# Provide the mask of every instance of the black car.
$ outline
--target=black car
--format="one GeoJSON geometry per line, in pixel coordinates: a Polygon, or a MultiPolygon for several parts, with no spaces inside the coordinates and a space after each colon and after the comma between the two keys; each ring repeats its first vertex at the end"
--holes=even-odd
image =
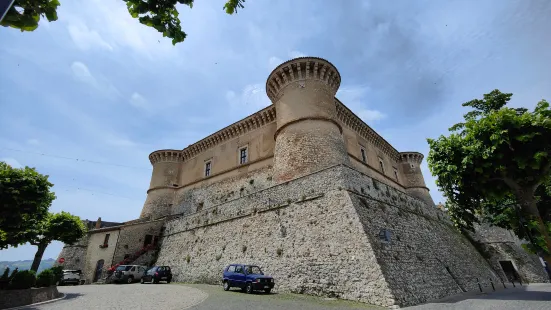
{"type": "Polygon", "coordinates": [[[146,271],[142,278],[141,277],[141,282],[142,284],[148,282],[155,283],[155,284],[160,282],[161,281],[165,281],[168,283],[170,283],[172,279],[171,267],[167,266],[154,266],[146,271]]]}

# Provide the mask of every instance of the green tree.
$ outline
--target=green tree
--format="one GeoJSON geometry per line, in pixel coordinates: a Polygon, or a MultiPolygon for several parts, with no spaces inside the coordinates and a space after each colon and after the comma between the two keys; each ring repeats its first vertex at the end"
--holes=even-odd
{"type": "MultiPolygon", "coordinates": [[[[131,16],[138,19],[140,23],[153,28],[163,34],[163,37],[167,37],[172,39],[172,44],[183,42],[187,35],[181,28],[179,14],[176,5],[181,4],[193,7],[194,0],[123,0],[126,4],[129,12],[131,16]]],[[[37,27],[41,17],[45,17],[49,22],[58,20],[57,9],[60,4],[59,0],[16,0],[8,11],[4,19],[0,24],[3,26],[16,28],[22,31],[34,31],[37,27]]],[[[243,4],[246,0],[227,0],[223,8],[227,14],[236,13],[238,8],[244,8],[243,4]]]]}
{"type": "Polygon", "coordinates": [[[54,185],[48,181],[48,176],[40,174],[33,168],[14,168],[4,162],[0,162],[0,249],[4,249],[10,246],[17,246],[28,242],[26,232],[27,232],[46,217],[49,208],[52,202],[55,198],[55,194],[49,190],[54,185]]]}
{"type": "Polygon", "coordinates": [[[437,177],[437,184],[448,200],[447,206],[456,225],[462,228],[472,229],[472,225],[484,212],[497,218],[502,217],[502,224],[507,223],[512,227],[516,226],[520,228],[519,219],[524,216],[527,223],[531,223],[535,238],[542,240],[541,249],[547,262],[551,265],[551,241],[548,230],[541,214],[548,214],[549,206],[541,205],[545,210],[538,210],[538,197],[536,193],[540,187],[545,185],[551,173],[551,110],[547,101],[541,100],[531,112],[524,108],[511,108],[506,106],[513,94],[503,93],[496,89],[483,97],[464,103],[463,106],[474,109],[464,115],[465,122],[457,124],[450,128],[451,135],[428,140],[430,151],[427,161],[432,174],[437,177]],[[515,208],[522,212],[517,214],[515,208]]]}
{"type": "Polygon", "coordinates": [[[38,246],[32,265],[30,269],[36,272],[42,259],[45,250],[50,243],[55,240],[60,241],[67,244],[71,244],[76,242],[84,236],[87,230],[86,227],[79,217],[63,211],[60,213],[49,213],[46,218],[30,230],[26,234],[30,244],[38,246]]]}

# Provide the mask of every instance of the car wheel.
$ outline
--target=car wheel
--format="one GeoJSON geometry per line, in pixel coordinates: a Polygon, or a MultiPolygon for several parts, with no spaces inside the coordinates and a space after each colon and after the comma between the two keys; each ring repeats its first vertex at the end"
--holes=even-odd
{"type": "Polygon", "coordinates": [[[129,278],[128,276],[127,283],[129,284],[133,283],[134,279],[131,275],[129,278]]]}
{"type": "Polygon", "coordinates": [[[271,290],[272,289],[265,289],[265,292],[266,294],[270,294],[271,290]]]}
{"type": "Polygon", "coordinates": [[[246,288],[246,293],[251,294],[253,292],[252,283],[247,283],[246,288]]]}
{"type": "Polygon", "coordinates": [[[224,291],[228,291],[230,289],[230,285],[228,281],[224,281],[223,286],[224,291]]]}

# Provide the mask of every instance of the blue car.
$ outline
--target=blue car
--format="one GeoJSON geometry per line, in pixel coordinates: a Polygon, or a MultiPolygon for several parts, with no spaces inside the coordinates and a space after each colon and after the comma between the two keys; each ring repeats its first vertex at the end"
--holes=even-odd
{"type": "Polygon", "coordinates": [[[263,291],[269,294],[274,286],[274,280],[271,276],[264,275],[260,267],[252,265],[235,264],[231,264],[224,269],[223,274],[223,287],[226,292],[232,287],[238,287],[250,294],[254,291],[263,291]]]}

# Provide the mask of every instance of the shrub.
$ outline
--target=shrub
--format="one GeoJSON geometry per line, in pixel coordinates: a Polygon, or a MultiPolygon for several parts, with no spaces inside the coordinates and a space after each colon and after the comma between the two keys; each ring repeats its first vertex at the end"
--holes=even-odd
{"type": "Polygon", "coordinates": [[[61,266],[56,266],[49,269],[53,270],[52,271],[54,275],[54,283],[56,283],[60,280],[62,279],[63,275],[63,267],[61,266]]]}
{"type": "Polygon", "coordinates": [[[6,267],[1,278],[0,277],[0,281],[8,281],[9,277],[9,273],[10,269],[9,267],[6,267]]]}
{"type": "Polygon", "coordinates": [[[52,269],[46,269],[41,272],[41,273],[40,272],[36,278],[36,287],[47,287],[52,286],[55,282],[55,275],[52,269]]]}
{"type": "Polygon", "coordinates": [[[34,271],[30,270],[25,270],[17,272],[11,281],[9,287],[11,289],[28,289],[34,286],[34,285],[36,281],[36,274],[34,271]]]}

